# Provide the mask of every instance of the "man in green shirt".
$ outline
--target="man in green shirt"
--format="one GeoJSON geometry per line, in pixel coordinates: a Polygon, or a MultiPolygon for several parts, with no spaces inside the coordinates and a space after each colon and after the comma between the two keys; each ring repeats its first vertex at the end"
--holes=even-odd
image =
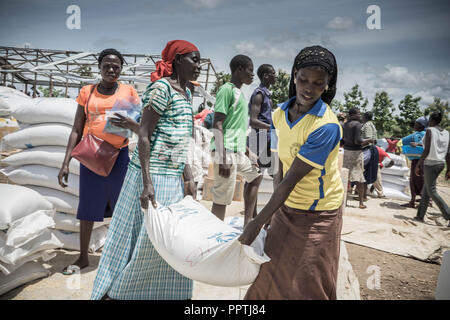
{"type": "Polygon", "coordinates": [[[244,200],[245,212],[244,225],[252,218],[256,203],[258,188],[262,178],[257,163],[257,156],[248,150],[246,144],[248,125],[248,103],[240,89],[243,84],[251,84],[254,76],[252,59],[244,55],[237,55],[229,62],[232,75],[230,81],[219,88],[216,98],[213,128],[214,136],[211,142],[211,149],[214,161],[214,180],[212,212],[220,219],[224,219],[227,205],[231,204],[235,187],[238,172],[247,182],[244,189],[244,200]]]}

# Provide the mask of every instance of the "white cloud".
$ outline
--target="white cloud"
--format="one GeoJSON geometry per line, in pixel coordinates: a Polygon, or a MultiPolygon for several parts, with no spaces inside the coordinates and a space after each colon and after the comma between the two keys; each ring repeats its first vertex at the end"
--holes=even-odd
{"type": "Polygon", "coordinates": [[[184,2],[194,7],[195,8],[214,8],[218,6],[222,0],[184,0],[184,2]]]}
{"type": "Polygon", "coordinates": [[[335,30],[345,30],[350,28],[353,24],[352,20],[349,18],[348,18],[337,16],[327,23],[327,28],[335,30]]]}
{"type": "Polygon", "coordinates": [[[291,48],[287,48],[284,46],[274,46],[267,42],[263,42],[260,44],[256,44],[250,41],[243,41],[235,44],[235,49],[238,53],[247,55],[251,57],[258,58],[263,58],[282,59],[292,61],[295,56],[298,53],[291,48]]]}

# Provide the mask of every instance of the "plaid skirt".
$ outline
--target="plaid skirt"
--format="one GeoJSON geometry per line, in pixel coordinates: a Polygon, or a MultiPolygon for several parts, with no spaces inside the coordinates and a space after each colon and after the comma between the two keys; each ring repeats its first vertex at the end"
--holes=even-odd
{"type": "MultiPolygon", "coordinates": [[[[110,224],[106,242],[103,249],[91,296],[92,300],[102,299],[107,294],[111,299],[126,300],[173,300],[192,299],[193,281],[181,275],[168,265],[156,251],[149,238],[143,221],[144,217],[141,208],[139,198],[143,189],[142,174],[140,169],[130,165],[110,224]]],[[[184,197],[183,183],[181,177],[158,175],[151,175],[155,191],[156,201],[165,206],[178,202],[184,197]]]]}
{"type": "Polygon", "coordinates": [[[364,175],[364,156],[362,150],[344,150],[343,167],[349,169],[349,182],[366,182],[364,175]]]}

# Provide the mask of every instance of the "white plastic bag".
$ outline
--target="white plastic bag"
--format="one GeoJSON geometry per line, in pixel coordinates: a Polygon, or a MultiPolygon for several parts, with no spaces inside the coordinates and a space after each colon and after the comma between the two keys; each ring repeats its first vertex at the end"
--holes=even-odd
{"type": "Polygon", "coordinates": [[[0,184],[0,230],[8,229],[11,223],[37,211],[44,210],[53,211],[53,205],[41,195],[35,191],[25,187],[17,185],[5,184],[0,184]]]}
{"type": "Polygon", "coordinates": [[[45,98],[36,98],[16,108],[11,114],[15,118],[20,122],[29,124],[52,123],[63,123],[72,126],[74,123],[74,119],[78,104],[74,99],[65,98],[43,97],[45,98]]]}
{"type": "Polygon", "coordinates": [[[2,138],[2,150],[22,149],[48,145],[57,146],[67,146],[68,141],[72,128],[71,126],[63,124],[43,124],[33,125],[7,135],[2,138]]]}
{"type": "Polygon", "coordinates": [[[33,185],[51,188],[72,194],[78,196],[79,194],[79,175],[69,174],[67,186],[66,188],[60,187],[58,180],[59,169],[40,165],[26,165],[21,167],[8,167],[0,171],[16,184],[23,185],[33,185]]]}
{"type": "MultiPolygon", "coordinates": [[[[3,165],[4,164],[8,166],[19,166],[35,164],[38,165],[42,165],[56,168],[60,169],[65,157],[66,147],[58,146],[41,146],[23,150],[24,151],[19,152],[11,155],[1,161],[3,165]]],[[[80,168],[80,164],[78,160],[72,158],[69,164],[69,171],[74,174],[79,175],[80,168]]]]}
{"type": "Polygon", "coordinates": [[[271,260],[262,250],[266,233],[263,229],[251,246],[242,245],[237,239],[242,232],[220,220],[201,204],[193,200],[192,196],[187,196],[181,201],[168,207],[159,207],[155,210],[150,204],[149,210],[144,210],[144,222],[151,242],[160,255],[170,266],[183,275],[194,280],[199,281],[213,285],[231,287],[252,284],[259,272],[260,265],[271,260]]]}

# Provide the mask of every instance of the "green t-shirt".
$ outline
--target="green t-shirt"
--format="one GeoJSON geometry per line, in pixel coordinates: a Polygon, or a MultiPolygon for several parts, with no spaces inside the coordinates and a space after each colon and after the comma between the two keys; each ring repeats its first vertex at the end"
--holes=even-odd
{"type": "MultiPolygon", "coordinates": [[[[223,124],[225,150],[238,152],[246,152],[246,141],[248,125],[248,104],[242,91],[233,84],[229,82],[220,87],[216,95],[216,99],[214,111],[216,113],[222,113],[226,115],[226,118],[223,124]]],[[[214,138],[211,139],[211,150],[215,150],[214,138]]]]}

